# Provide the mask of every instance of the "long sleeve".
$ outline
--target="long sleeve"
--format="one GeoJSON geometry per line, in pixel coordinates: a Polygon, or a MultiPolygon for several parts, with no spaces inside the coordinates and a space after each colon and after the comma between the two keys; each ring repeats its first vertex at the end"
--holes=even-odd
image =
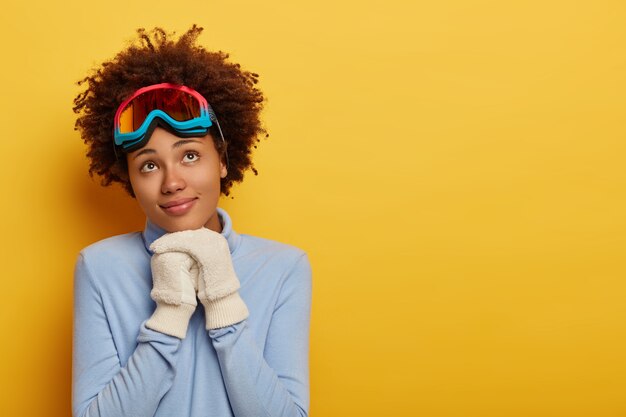
{"type": "Polygon", "coordinates": [[[75,264],[74,277],[73,369],[72,390],[72,413],[74,417],[93,416],[153,416],[162,398],[171,387],[174,379],[177,354],[181,343],[180,339],[157,332],[145,327],[145,322],[141,325],[137,339],[137,347],[123,368],[110,329],[110,325],[98,286],[82,253],[75,264]]]}
{"type": "Polygon", "coordinates": [[[302,254],[297,260],[284,280],[272,317],[264,349],[260,348],[256,342],[246,320],[229,327],[208,331],[218,356],[224,382],[233,412],[236,417],[300,417],[308,415],[309,403],[309,333],[311,298],[311,267],[306,254],[302,254]]]}

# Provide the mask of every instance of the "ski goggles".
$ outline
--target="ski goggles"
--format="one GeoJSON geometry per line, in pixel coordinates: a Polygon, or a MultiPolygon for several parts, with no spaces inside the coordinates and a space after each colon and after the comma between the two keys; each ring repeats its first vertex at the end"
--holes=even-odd
{"type": "Polygon", "coordinates": [[[225,143],[223,135],[215,114],[204,97],[199,93],[189,87],[167,83],[162,83],[141,88],[134,93],[119,106],[115,115],[114,124],[114,149],[119,149],[128,152],[141,148],[145,144],[156,127],[160,126],[181,137],[196,137],[206,135],[213,124],[217,126],[221,139],[225,143]]]}

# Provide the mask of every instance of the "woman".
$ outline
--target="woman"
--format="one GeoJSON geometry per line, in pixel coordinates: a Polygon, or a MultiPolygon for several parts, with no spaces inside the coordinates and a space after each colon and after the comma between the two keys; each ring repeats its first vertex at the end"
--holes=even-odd
{"type": "Polygon", "coordinates": [[[78,416],[307,416],[309,407],[308,348],[311,290],[311,268],[305,252],[292,246],[235,232],[230,216],[217,205],[220,194],[228,195],[231,185],[242,180],[245,169],[252,168],[251,149],[264,132],[258,119],[264,95],[255,87],[257,76],[228,61],[226,53],[207,51],[195,43],[202,29],[194,26],[177,40],[158,28],[149,33],[139,30],[140,41],[128,47],[80,83],[88,87],[75,99],[76,125],[89,149],[90,173],[102,176],[104,186],[117,181],[135,198],[147,217],[145,230],[104,239],[81,250],[75,269],[72,415],[78,416]]]}

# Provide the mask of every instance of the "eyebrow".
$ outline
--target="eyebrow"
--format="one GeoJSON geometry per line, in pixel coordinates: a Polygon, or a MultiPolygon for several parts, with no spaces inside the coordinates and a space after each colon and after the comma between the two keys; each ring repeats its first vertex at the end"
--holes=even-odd
{"type": "MultiPolygon", "coordinates": [[[[188,143],[197,143],[201,144],[201,142],[197,140],[191,139],[183,139],[177,141],[172,145],[172,149],[175,149],[179,147],[188,143]]],[[[133,160],[144,154],[153,154],[157,152],[154,149],[150,148],[144,148],[136,154],[133,158],[133,160]]]]}

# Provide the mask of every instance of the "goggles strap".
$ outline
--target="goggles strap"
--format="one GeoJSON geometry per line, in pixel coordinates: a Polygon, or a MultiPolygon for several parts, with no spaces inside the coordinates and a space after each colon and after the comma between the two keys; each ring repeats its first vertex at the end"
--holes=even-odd
{"type": "Polygon", "coordinates": [[[211,117],[212,121],[214,121],[217,128],[219,132],[220,137],[224,146],[224,154],[226,161],[226,165],[227,171],[229,167],[228,150],[228,145],[224,137],[218,120],[213,111],[209,105],[209,113],[211,117]]]}

